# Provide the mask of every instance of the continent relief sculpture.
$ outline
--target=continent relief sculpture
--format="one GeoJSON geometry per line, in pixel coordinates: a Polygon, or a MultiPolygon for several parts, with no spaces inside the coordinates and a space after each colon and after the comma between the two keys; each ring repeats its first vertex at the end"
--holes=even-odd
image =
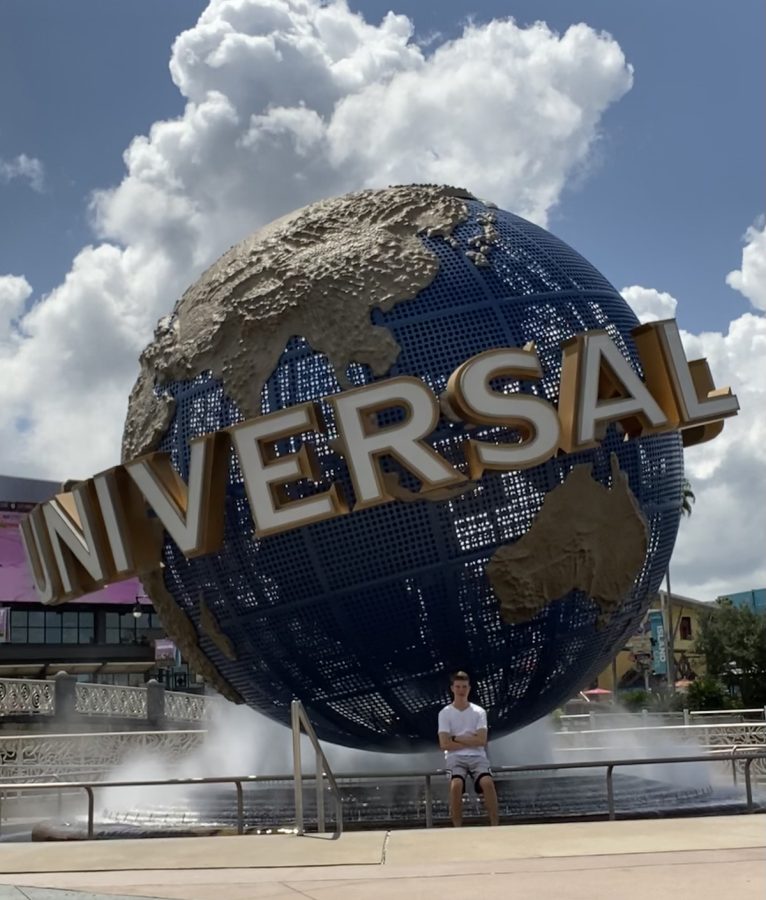
{"type": "Polygon", "coordinates": [[[573,590],[581,591],[594,600],[599,608],[597,627],[605,623],[630,589],[643,564],[647,551],[648,529],[644,518],[613,453],[611,457],[612,485],[609,489],[592,480],[590,464],[575,466],[562,484],[548,493],[532,526],[519,540],[496,550],[486,567],[487,575],[500,604],[502,619],[512,625],[530,619],[546,605],[573,590]]]}

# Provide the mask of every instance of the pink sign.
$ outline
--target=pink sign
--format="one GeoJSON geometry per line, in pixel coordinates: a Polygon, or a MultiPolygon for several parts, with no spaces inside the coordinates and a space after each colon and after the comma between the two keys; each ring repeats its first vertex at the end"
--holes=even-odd
{"type": "MultiPolygon", "coordinates": [[[[27,564],[19,531],[19,525],[26,512],[0,510],[0,604],[31,603],[39,602],[27,564]]],[[[136,578],[108,585],[102,589],[77,599],[76,603],[127,604],[135,604],[137,596],[144,596],[143,588],[136,578]]]]}

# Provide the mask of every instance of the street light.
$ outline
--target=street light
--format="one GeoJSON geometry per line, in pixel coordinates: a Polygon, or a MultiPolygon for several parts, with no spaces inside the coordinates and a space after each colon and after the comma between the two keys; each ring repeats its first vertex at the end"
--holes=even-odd
{"type": "Polygon", "coordinates": [[[135,620],[140,619],[143,614],[143,610],[140,601],[147,598],[138,594],[135,598],[135,604],[132,610],[132,614],[135,620]]]}

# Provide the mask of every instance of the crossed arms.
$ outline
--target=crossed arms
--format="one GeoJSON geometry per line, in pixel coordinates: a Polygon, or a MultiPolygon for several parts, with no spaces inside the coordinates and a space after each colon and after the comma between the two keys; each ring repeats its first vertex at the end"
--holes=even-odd
{"type": "Polygon", "coordinates": [[[467,733],[459,735],[451,735],[446,732],[439,732],[438,736],[440,749],[447,751],[456,751],[470,747],[484,747],[487,743],[487,729],[483,728],[473,733],[467,733]]]}

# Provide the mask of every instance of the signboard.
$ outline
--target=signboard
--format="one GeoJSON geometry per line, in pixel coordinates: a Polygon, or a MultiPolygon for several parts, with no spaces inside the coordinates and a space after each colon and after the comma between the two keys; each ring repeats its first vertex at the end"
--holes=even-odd
{"type": "Polygon", "coordinates": [[[667,660],[665,646],[665,629],[662,611],[656,610],[650,610],[648,614],[648,618],[651,630],[652,640],[652,668],[655,675],[663,675],[667,674],[667,660]]]}
{"type": "Polygon", "coordinates": [[[176,663],[177,649],[175,643],[169,639],[157,639],[154,641],[155,657],[155,661],[167,663],[172,665],[176,663]]]}
{"type": "Polygon", "coordinates": [[[509,471],[537,466],[559,453],[571,454],[597,446],[607,424],[618,423],[627,437],[681,430],[685,447],[715,438],[727,417],[737,414],[738,402],[728,389],[716,390],[705,360],[686,361],[677,324],[671,320],[640,325],[631,332],[647,379],[643,382],[605,329],[582,332],[563,342],[558,404],[554,406],[543,396],[519,390],[506,394],[493,390],[493,379],[539,380],[544,373],[534,345],[489,349],[462,362],[449,376],[445,391],[438,398],[430,385],[417,378],[401,375],[324,396],[331,408],[337,433],[332,446],[346,461],[353,486],[354,503],[335,480],[306,496],[295,497],[286,488],[300,482],[318,482],[316,463],[310,444],[276,457],[276,443],[310,432],[327,435],[319,401],[312,401],[264,414],[196,438],[190,444],[188,484],[180,479],[167,452],[144,454],[74,485],[33,510],[21,525],[24,547],[40,601],[49,604],[76,599],[97,588],[158,569],[161,553],[147,533],[147,505],[186,558],[217,552],[223,542],[225,493],[231,452],[238,459],[257,539],[401,499],[401,488],[380,469],[380,457],[391,456],[421,483],[416,499],[442,496],[445,490],[464,489],[468,480],[478,481],[486,470],[509,471]],[[468,475],[425,441],[443,415],[466,426],[461,435],[468,475]],[[511,443],[476,440],[472,427],[499,424],[517,429],[522,439],[511,443]],[[396,423],[380,426],[376,414],[396,408],[408,413],[396,423]]]}
{"type": "Polygon", "coordinates": [[[629,638],[626,642],[625,647],[635,658],[644,658],[650,656],[652,651],[651,638],[651,629],[648,617],[646,617],[639,626],[636,633],[629,638]]]}

